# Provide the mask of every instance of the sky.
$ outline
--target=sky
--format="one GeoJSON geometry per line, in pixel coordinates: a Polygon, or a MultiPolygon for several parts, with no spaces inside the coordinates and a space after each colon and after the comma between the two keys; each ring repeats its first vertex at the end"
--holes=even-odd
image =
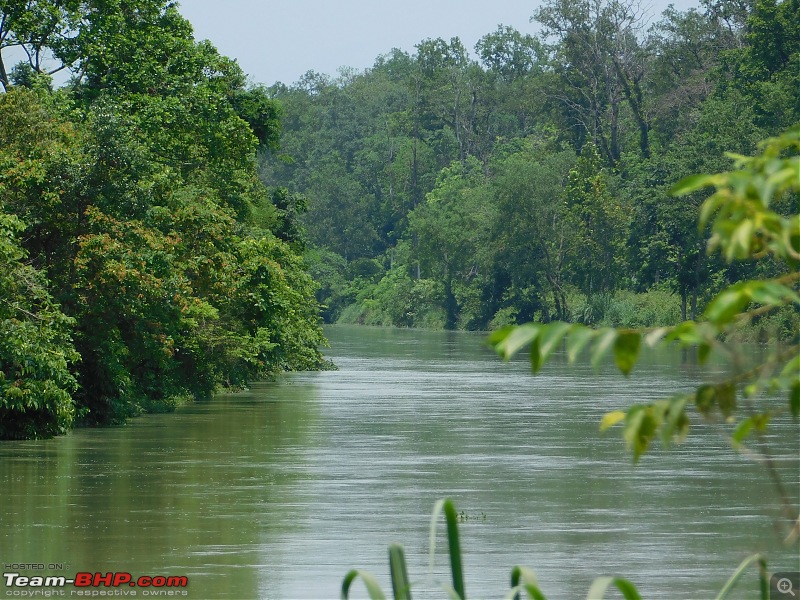
{"type": "MultiPolygon", "coordinates": [[[[254,83],[270,85],[278,81],[288,84],[294,83],[309,70],[335,76],[340,67],[352,67],[361,70],[373,66],[376,57],[398,48],[413,54],[415,44],[427,38],[450,38],[458,36],[474,57],[474,45],[481,37],[496,30],[498,24],[509,25],[524,33],[535,33],[536,27],[528,20],[540,2],[535,0],[226,0],[180,0],[180,11],[194,26],[196,40],[208,39],[225,55],[236,59],[254,83]]],[[[670,0],[650,0],[651,12],[656,15],[667,6],[670,0]]],[[[695,0],[672,0],[681,11],[699,4],[695,0]]]]}

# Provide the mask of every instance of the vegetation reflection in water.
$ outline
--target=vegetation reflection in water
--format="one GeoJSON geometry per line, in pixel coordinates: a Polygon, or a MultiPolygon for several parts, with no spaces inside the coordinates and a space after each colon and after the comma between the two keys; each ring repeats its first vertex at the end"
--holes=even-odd
{"type": "Polygon", "coordinates": [[[292,506],[291,488],[302,472],[301,456],[285,450],[309,444],[305,432],[316,419],[313,404],[289,402],[287,393],[283,402],[264,402],[264,390],[256,385],[254,390],[234,396],[222,396],[184,408],[176,415],[145,416],[121,428],[81,430],[55,440],[22,442],[0,448],[0,479],[5,483],[2,494],[3,513],[0,528],[1,559],[31,563],[66,564],[67,573],[81,571],[179,574],[189,576],[189,598],[259,598],[276,557],[262,550],[295,531],[291,515],[283,515],[279,508],[292,506]]]}

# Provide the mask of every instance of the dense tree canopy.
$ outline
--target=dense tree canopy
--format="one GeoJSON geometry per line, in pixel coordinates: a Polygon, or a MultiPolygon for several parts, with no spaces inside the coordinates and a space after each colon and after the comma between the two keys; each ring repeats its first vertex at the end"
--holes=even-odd
{"type": "MultiPolygon", "coordinates": [[[[261,172],[308,200],[307,224],[313,267],[322,282],[318,298],[327,306],[326,319],[385,324],[483,329],[528,319],[565,319],[593,323],[653,325],[696,316],[715,291],[748,275],[754,264],[729,265],[705,252],[706,231],[696,229],[698,212],[706,191],[675,198],[668,193],[672,185],[688,174],[726,170],[724,152],[753,153],[757,142],[800,121],[798,106],[798,4],[790,1],[707,2],[683,12],[670,6],[658,18],[644,13],[638,3],[615,0],[576,2],[549,0],[531,15],[541,31],[534,37],[502,25],[476,43],[474,59],[458,38],[421,40],[412,54],[394,50],[363,72],[343,71],[337,79],[310,73],[294,86],[276,85],[268,91],[284,105],[284,152],[263,155],[261,172]],[[416,309],[396,310],[414,296],[416,309]]],[[[757,267],[782,272],[787,266],[773,262],[757,267]]]]}
{"type": "Polygon", "coordinates": [[[299,254],[303,246],[303,230],[296,219],[305,203],[285,190],[267,189],[257,176],[257,148],[278,149],[280,106],[260,87],[249,87],[236,62],[219,55],[208,42],[196,43],[190,25],[171,3],[160,0],[135,0],[119,2],[0,2],[0,49],[18,43],[26,49],[28,60],[10,70],[0,61],[4,94],[0,95],[0,226],[4,272],[0,287],[0,317],[5,334],[0,356],[0,437],[26,437],[55,434],[68,428],[77,417],[92,423],[116,422],[145,410],[168,410],[186,398],[207,396],[219,386],[243,386],[252,378],[272,375],[284,370],[320,367],[319,345],[323,342],[312,281],[299,254]],[[46,59],[72,71],[72,80],[57,92],[50,89],[46,59]]]}
{"type": "MultiPolygon", "coordinates": [[[[206,42],[198,43],[174,3],[160,0],[0,2],[0,211],[6,281],[0,285],[7,340],[1,351],[4,437],[44,435],[66,429],[73,421],[114,422],[143,410],[166,410],[187,397],[209,395],[218,385],[243,386],[249,378],[320,365],[318,303],[326,320],[409,326],[485,329],[530,320],[653,326],[697,316],[717,291],[744,278],[779,276],[791,268],[779,259],[729,263],[705,252],[709,231],[695,227],[707,190],[674,197],[668,193],[675,182],[692,173],[725,171],[724,151],[751,155],[758,141],[800,121],[799,5],[793,0],[709,1],[685,12],[670,7],[654,20],[625,0],[581,2],[546,1],[531,17],[540,27],[535,37],[502,25],[476,43],[474,58],[459,38],[421,40],[413,53],[391,50],[363,72],[343,69],[337,78],[310,72],[293,85],[251,86],[237,64],[206,42]],[[53,91],[49,75],[61,70],[73,75],[64,87],[53,91]]],[[[800,323],[794,307],[752,322],[755,335],[792,334],[800,323]]],[[[776,200],[776,209],[790,215],[795,195],[776,200]]]]}

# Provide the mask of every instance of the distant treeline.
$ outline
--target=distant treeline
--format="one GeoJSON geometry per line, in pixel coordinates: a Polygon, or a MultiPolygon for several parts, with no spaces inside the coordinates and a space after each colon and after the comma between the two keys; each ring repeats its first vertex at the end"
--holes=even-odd
{"type": "Polygon", "coordinates": [[[257,176],[257,147],[277,149],[280,132],[279,105],[261,88],[249,86],[236,62],[222,56],[208,43],[196,43],[189,23],[165,0],[113,0],[109,2],[53,2],[0,2],[0,200],[0,438],[43,437],[65,431],[76,422],[116,423],[142,411],[167,411],[188,398],[207,396],[220,386],[241,387],[251,378],[268,376],[284,370],[318,368],[322,363],[317,347],[323,342],[314,285],[305,268],[294,212],[287,210],[285,190],[265,188],[257,176]],[[53,91],[48,71],[68,67],[74,75],[63,88],[53,91]],[[16,65],[6,64],[9,47],[24,48],[28,59],[16,65]]]}
{"type": "MultiPolygon", "coordinates": [[[[563,319],[620,326],[647,326],[695,317],[713,294],[735,280],[783,272],[783,263],[729,265],[705,252],[707,233],[696,228],[703,192],[675,199],[669,189],[686,175],[730,169],[725,152],[752,154],[757,141],[800,121],[800,4],[795,0],[704,0],[698,8],[682,12],[671,7],[655,18],[642,12],[639,2],[548,0],[532,14],[540,32],[536,37],[502,26],[477,42],[473,59],[459,39],[424,39],[412,55],[395,49],[364,72],[342,70],[337,79],[310,72],[292,86],[275,85],[268,91],[284,106],[282,149],[262,155],[262,176],[289,189],[288,208],[309,206],[303,221],[312,244],[307,253],[327,320],[408,326],[484,329],[518,321],[563,319]]],[[[758,326],[779,334],[798,330],[797,314],[788,309],[758,326]]],[[[784,211],[798,199],[782,198],[784,211]]]]}

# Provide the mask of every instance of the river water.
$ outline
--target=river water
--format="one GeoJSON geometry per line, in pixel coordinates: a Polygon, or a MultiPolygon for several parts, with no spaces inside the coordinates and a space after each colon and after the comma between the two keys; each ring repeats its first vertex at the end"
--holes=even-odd
{"type": "MultiPolygon", "coordinates": [[[[700,370],[677,351],[648,354],[627,381],[610,367],[594,372],[589,366],[567,366],[561,356],[534,377],[523,360],[502,363],[484,344],[480,334],[335,327],[327,331],[338,371],[293,374],[236,395],[222,395],[181,408],[176,414],[143,416],[118,429],[83,429],[53,440],[0,443],[0,565],[24,575],[72,575],[77,572],[129,572],[134,576],[188,576],[188,598],[336,598],[345,572],[356,567],[373,573],[390,594],[386,547],[392,540],[404,543],[416,598],[446,597],[437,584],[448,580],[442,523],[434,572],[427,567],[430,512],[437,498],[451,497],[466,519],[460,526],[468,598],[503,598],[512,565],[533,567],[548,598],[583,598],[596,575],[621,575],[636,583],[644,598],[713,598],[742,559],[756,551],[768,552],[772,570],[799,570],[797,548],[783,549],[775,532],[780,504],[762,467],[730,449],[723,426],[695,424],[687,442],[666,452],[658,446],[634,468],[617,428],[601,435],[597,425],[605,412],[689,389],[700,380],[700,370]],[[44,564],[43,572],[17,569],[20,563],[44,564]]],[[[769,442],[796,505],[800,484],[798,425],[785,417],[774,422],[769,442]]],[[[744,578],[738,598],[756,598],[756,571],[744,578]]],[[[123,586],[109,591],[141,597],[151,590],[123,586]]],[[[10,597],[24,588],[9,588],[2,581],[0,595],[10,597]]]]}

